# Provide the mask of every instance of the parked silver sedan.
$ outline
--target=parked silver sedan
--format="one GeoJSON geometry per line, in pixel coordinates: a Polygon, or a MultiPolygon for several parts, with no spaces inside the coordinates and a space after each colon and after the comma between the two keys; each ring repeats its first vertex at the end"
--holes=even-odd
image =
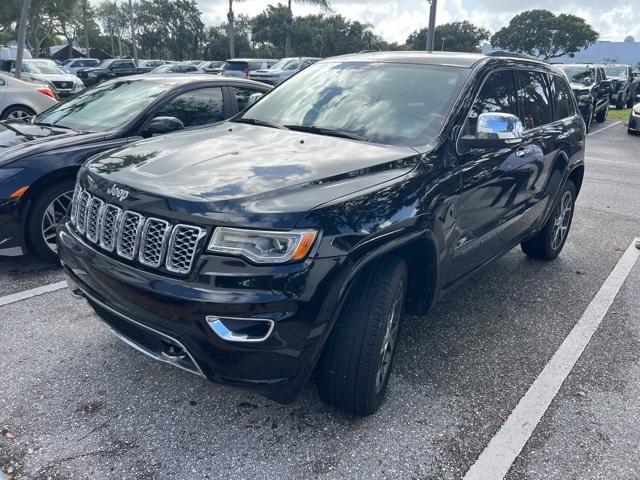
{"type": "Polygon", "coordinates": [[[57,103],[54,92],[46,83],[32,83],[23,81],[4,74],[0,74],[0,119],[18,119],[30,117],[47,109],[57,103]]]}

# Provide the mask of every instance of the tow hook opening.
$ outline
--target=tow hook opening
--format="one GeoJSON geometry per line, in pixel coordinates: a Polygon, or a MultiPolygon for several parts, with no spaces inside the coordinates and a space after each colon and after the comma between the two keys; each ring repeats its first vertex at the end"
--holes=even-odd
{"type": "Polygon", "coordinates": [[[162,353],[163,357],[173,361],[181,360],[186,358],[186,353],[183,348],[165,341],[162,341],[163,345],[162,353]]]}

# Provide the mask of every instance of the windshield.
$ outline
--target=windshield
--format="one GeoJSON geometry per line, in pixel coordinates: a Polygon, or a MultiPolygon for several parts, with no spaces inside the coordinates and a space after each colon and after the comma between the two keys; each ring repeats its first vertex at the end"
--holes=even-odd
{"type": "Polygon", "coordinates": [[[605,72],[608,78],[609,77],[626,77],[626,67],[616,66],[607,66],[609,67],[604,67],[605,72]]]}
{"type": "Polygon", "coordinates": [[[458,92],[468,74],[467,69],[451,67],[390,63],[345,62],[341,63],[317,63],[305,69],[271,92],[245,112],[242,118],[267,123],[283,125],[291,128],[300,127],[335,131],[361,137],[371,142],[403,146],[419,146],[431,142],[440,131],[458,92]]]}
{"type": "Polygon", "coordinates": [[[595,81],[595,69],[591,67],[579,67],[563,66],[559,66],[560,69],[564,71],[570,82],[575,83],[580,83],[586,85],[592,85],[595,81]]]}
{"type": "Polygon", "coordinates": [[[168,86],[143,81],[119,80],[107,82],[84,92],[56,106],[44,113],[37,116],[34,123],[42,123],[51,124],[83,131],[107,131],[122,126],[154,101],[167,90],[168,86]]]}
{"type": "Polygon", "coordinates": [[[58,67],[54,62],[36,61],[23,62],[23,66],[22,70],[27,73],[40,74],[60,74],[64,75],[66,73],[58,67]]]}
{"type": "Polygon", "coordinates": [[[301,62],[297,59],[282,59],[272,66],[271,69],[276,70],[288,70],[286,71],[296,70],[299,66],[301,62]]]}
{"type": "Polygon", "coordinates": [[[154,68],[151,73],[166,73],[171,71],[171,70],[174,66],[170,64],[166,64],[168,65],[164,65],[154,68]]]}

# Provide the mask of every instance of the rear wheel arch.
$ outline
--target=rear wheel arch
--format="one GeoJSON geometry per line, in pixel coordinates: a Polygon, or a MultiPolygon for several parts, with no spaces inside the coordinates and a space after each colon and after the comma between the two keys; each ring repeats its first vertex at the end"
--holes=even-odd
{"type": "Polygon", "coordinates": [[[579,165],[572,169],[569,175],[568,180],[572,181],[576,189],[576,196],[580,192],[584,177],[584,173],[585,169],[584,165],[579,165]]]}

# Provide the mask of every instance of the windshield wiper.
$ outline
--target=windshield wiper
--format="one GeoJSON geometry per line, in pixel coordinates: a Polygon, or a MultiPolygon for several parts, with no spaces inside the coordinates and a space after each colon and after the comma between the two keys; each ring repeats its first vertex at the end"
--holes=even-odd
{"type": "Polygon", "coordinates": [[[252,125],[264,126],[267,127],[281,129],[288,129],[287,127],[280,124],[263,120],[252,118],[246,118],[243,117],[232,120],[231,121],[239,123],[246,123],[252,125]]]}
{"type": "Polygon", "coordinates": [[[299,125],[285,125],[285,127],[291,130],[312,133],[343,138],[351,139],[360,141],[369,142],[368,138],[364,136],[341,130],[337,130],[315,126],[299,125]]]}
{"type": "Polygon", "coordinates": [[[65,129],[69,130],[78,131],[77,130],[70,127],[58,124],[53,123],[41,122],[34,122],[34,125],[51,127],[65,129]]]}

